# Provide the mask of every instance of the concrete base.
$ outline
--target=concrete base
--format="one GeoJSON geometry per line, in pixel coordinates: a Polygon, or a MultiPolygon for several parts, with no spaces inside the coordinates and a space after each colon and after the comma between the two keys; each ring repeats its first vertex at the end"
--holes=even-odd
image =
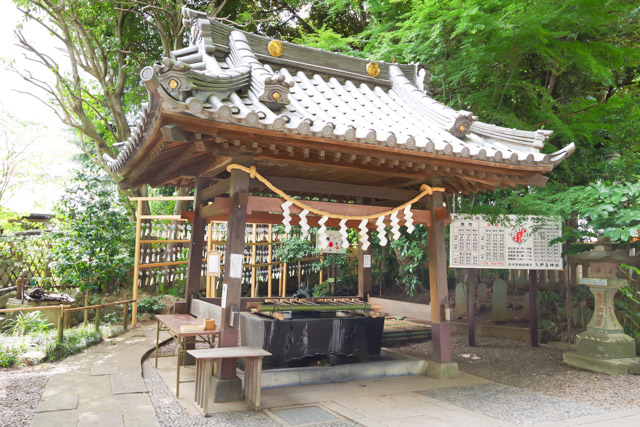
{"type": "Polygon", "coordinates": [[[613,359],[602,359],[588,356],[573,352],[563,353],[563,361],[567,364],[578,368],[611,375],[624,374],[631,374],[640,375],[640,357],[613,359]]]}
{"type": "Polygon", "coordinates": [[[426,366],[428,362],[387,349],[383,348],[381,352],[381,360],[377,361],[331,366],[323,366],[296,368],[266,369],[262,371],[261,381],[263,389],[298,386],[305,385],[334,383],[413,375],[424,375],[426,371],[426,366]]]}
{"type": "Polygon", "coordinates": [[[634,339],[620,331],[619,333],[605,333],[588,330],[577,335],[577,344],[576,349],[578,354],[603,359],[613,359],[634,358],[636,355],[636,344],[634,339]]]}
{"type": "Polygon", "coordinates": [[[426,371],[426,376],[437,379],[454,379],[459,377],[458,363],[454,362],[449,362],[445,363],[434,361],[428,361],[426,371]]]}
{"type": "Polygon", "coordinates": [[[240,378],[236,377],[232,379],[221,380],[216,377],[212,377],[210,381],[210,395],[213,403],[234,402],[243,400],[243,393],[242,382],[240,378]]]}

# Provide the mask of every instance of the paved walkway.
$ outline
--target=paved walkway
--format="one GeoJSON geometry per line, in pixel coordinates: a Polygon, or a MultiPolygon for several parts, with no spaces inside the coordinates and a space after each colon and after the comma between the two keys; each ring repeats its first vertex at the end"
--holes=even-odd
{"type": "MultiPolygon", "coordinates": [[[[601,426],[640,426],[640,409],[627,411],[607,412],[599,408],[490,382],[481,378],[463,374],[456,380],[438,381],[427,377],[413,376],[310,386],[264,389],[262,395],[263,411],[253,411],[243,402],[212,405],[216,413],[206,419],[199,415],[193,403],[193,383],[181,383],[181,398],[175,399],[175,358],[160,358],[158,371],[150,362],[144,362],[142,379],[140,359],[144,352],[155,345],[155,324],[146,324],[115,339],[101,344],[63,361],[49,381],[35,415],[33,426],[161,426],[313,426],[334,427],[363,425],[373,427],[412,426],[601,426]]],[[[193,368],[183,369],[183,381],[193,377],[193,368]]]]}

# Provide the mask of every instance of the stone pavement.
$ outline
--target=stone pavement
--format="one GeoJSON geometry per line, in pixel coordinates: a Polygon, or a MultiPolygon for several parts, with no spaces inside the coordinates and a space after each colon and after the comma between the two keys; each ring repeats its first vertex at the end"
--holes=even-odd
{"type": "Polygon", "coordinates": [[[69,357],[58,364],[48,381],[32,423],[33,427],[43,427],[90,426],[94,427],[129,426],[158,426],[154,411],[141,372],[141,357],[149,349],[155,346],[156,332],[155,321],[131,330],[120,336],[92,347],[81,353],[69,357]]]}
{"type": "MultiPolygon", "coordinates": [[[[640,409],[612,412],[595,407],[495,383],[463,373],[456,380],[436,380],[421,376],[410,376],[309,386],[263,389],[262,397],[263,411],[252,411],[245,402],[238,402],[212,405],[215,413],[206,419],[200,416],[193,402],[193,383],[181,383],[181,398],[175,399],[175,357],[161,358],[157,371],[153,366],[153,358],[144,363],[141,371],[140,359],[144,353],[155,345],[155,323],[148,323],[109,342],[102,343],[83,353],[70,357],[61,363],[47,385],[33,421],[33,426],[172,426],[310,426],[336,427],[365,425],[373,427],[384,426],[523,426],[534,425],[542,427],[571,426],[610,426],[623,427],[640,425],[640,409]]],[[[181,374],[183,381],[193,377],[193,367],[186,367],[181,374]]]]}

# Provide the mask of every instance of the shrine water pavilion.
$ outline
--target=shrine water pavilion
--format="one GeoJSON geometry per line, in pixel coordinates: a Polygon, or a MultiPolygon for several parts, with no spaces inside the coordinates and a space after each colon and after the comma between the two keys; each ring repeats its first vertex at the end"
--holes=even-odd
{"type": "MultiPolygon", "coordinates": [[[[573,144],[551,153],[541,152],[552,131],[542,129],[531,131],[512,129],[481,122],[472,112],[453,109],[431,98],[428,88],[430,73],[423,65],[370,61],[284,42],[238,30],[196,11],[184,8],[183,19],[190,31],[189,46],[172,52],[158,64],[144,68],[140,74],[149,95],[129,139],[120,145],[117,158],[104,157],[112,171],[122,176],[121,187],[176,185],[196,188],[186,292],[186,313],[190,313],[193,299],[205,300],[219,307],[220,347],[238,346],[237,312],[244,307],[240,277],[234,273],[233,260],[244,252],[245,223],[288,224],[360,230],[358,279],[360,297],[366,298],[372,287],[371,264],[363,261],[370,252],[367,229],[384,230],[385,226],[424,224],[428,231],[429,275],[434,348],[432,372],[457,373],[457,365],[452,362],[450,331],[443,312],[447,304],[447,262],[445,252],[445,225],[449,221],[444,196],[481,192],[518,185],[545,186],[545,175],[574,151],[573,144]],[[206,222],[229,221],[226,251],[222,298],[200,298],[203,239],[206,222]]],[[[235,378],[235,360],[225,360],[216,374],[220,381],[235,378]]]]}

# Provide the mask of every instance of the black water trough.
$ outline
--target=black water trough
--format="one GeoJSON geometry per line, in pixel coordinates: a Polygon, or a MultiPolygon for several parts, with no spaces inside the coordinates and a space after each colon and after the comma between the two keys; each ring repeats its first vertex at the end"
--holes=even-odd
{"type": "Polygon", "coordinates": [[[375,318],[355,313],[314,311],[287,313],[283,321],[259,314],[241,313],[240,327],[242,345],[262,347],[273,355],[264,359],[263,364],[264,368],[309,366],[319,364],[337,364],[377,360],[380,356],[384,323],[384,317],[375,318]]]}

